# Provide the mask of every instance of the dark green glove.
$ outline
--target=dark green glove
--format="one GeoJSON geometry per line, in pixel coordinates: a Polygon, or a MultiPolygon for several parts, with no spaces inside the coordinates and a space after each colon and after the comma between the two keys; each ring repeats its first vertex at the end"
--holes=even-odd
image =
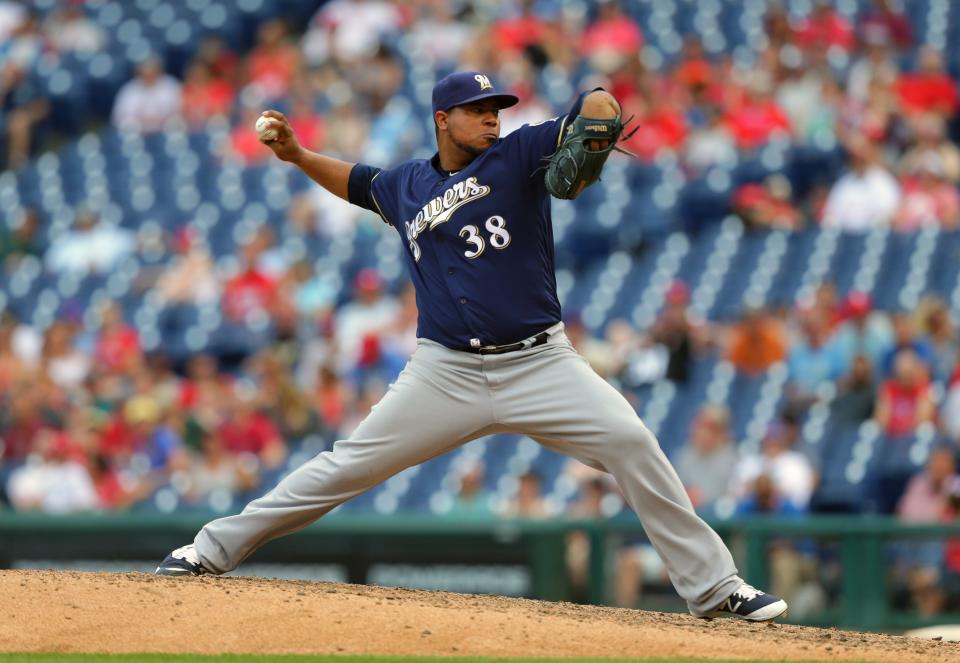
{"type": "Polygon", "coordinates": [[[624,129],[619,117],[607,119],[597,119],[578,116],[566,129],[563,139],[556,151],[546,159],[547,163],[545,178],[546,189],[555,197],[563,199],[575,199],[588,186],[599,179],[602,168],[613,149],[630,154],[615,146],[624,129]],[[591,141],[606,141],[605,146],[598,149],[591,149],[591,141]]]}

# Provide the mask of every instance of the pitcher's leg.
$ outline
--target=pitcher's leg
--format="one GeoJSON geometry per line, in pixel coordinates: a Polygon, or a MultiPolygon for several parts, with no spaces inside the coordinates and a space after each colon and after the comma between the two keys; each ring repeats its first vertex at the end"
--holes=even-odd
{"type": "Polygon", "coordinates": [[[626,500],[638,515],[650,540],[667,567],[671,580],[694,614],[703,614],[717,606],[742,583],[730,553],[718,535],[696,514],[681,482],[656,440],[621,394],[595,373],[567,343],[547,346],[528,366],[510,373],[505,365],[504,388],[495,393],[495,408],[504,413],[503,422],[515,430],[525,433],[545,445],[612,474],[621,488],[626,500]]]}
{"type": "Polygon", "coordinates": [[[452,449],[481,434],[490,423],[489,397],[478,371],[475,385],[464,374],[458,373],[456,385],[445,383],[445,372],[458,368],[427,365],[415,357],[382,399],[348,439],[336,442],[332,451],[323,452],[291,473],[266,495],[253,501],[239,514],[219,519],[207,524],[196,536],[194,544],[202,565],[212,572],[221,573],[234,569],[257,548],[272,539],[301,529],[322,516],[341,503],[375,486],[396,473],[452,449]]]}

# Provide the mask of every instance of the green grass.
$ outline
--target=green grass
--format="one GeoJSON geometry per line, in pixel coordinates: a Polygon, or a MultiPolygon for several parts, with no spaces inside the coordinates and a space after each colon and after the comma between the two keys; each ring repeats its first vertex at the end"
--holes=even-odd
{"type": "MultiPolygon", "coordinates": [[[[602,663],[630,663],[728,663],[779,663],[772,661],[727,661],[683,658],[679,659],[648,658],[640,659],[575,659],[448,657],[369,656],[303,655],[249,655],[227,654],[210,656],[190,654],[175,655],[171,654],[137,654],[117,655],[95,654],[0,654],[0,663],[192,663],[420,663],[602,663]]],[[[794,663],[818,663],[817,661],[793,662],[794,663]]]]}

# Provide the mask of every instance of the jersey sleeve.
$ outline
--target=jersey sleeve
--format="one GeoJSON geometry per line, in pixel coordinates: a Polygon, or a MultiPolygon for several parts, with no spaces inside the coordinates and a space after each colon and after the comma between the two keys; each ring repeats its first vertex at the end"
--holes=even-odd
{"type": "Polygon", "coordinates": [[[381,169],[358,162],[351,170],[348,182],[348,198],[350,203],[377,213],[386,224],[392,225],[387,211],[392,208],[391,202],[393,195],[387,183],[394,177],[392,171],[381,169]]]}
{"type": "Polygon", "coordinates": [[[562,139],[563,133],[570,124],[580,113],[584,99],[590,92],[603,89],[596,88],[590,91],[581,93],[566,114],[536,124],[524,125],[507,136],[514,144],[515,148],[519,153],[520,161],[528,168],[524,168],[531,172],[543,165],[543,159],[555,152],[562,139]]]}

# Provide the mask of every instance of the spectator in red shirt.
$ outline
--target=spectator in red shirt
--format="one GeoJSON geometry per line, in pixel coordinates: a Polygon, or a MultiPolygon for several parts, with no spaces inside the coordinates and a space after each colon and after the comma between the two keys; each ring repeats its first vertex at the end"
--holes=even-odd
{"type": "Polygon", "coordinates": [[[925,112],[933,112],[947,118],[957,111],[957,93],[956,84],[945,71],[943,56],[940,50],[928,46],[921,48],[918,54],[918,64],[916,72],[904,73],[896,85],[902,111],[906,114],[925,112]]]}
{"type": "Polygon", "coordinates": [[[781,174],[770,175],[763,183],[749,183],[741,186],[735,191],[732,202],[734,209],[750,228],[759,229],[769,229],[774,228],[792,230],[802,228],[803,218],[800,212],[791,202],[792,188],[788,180],[781,174]]]}
{"type": "Polygon", "coordinates": [[[288,32],[285,22],[279,19],[275,19],[263,23],[258,30],[256,46],[250,54],[246,63],[248,83],[256,86],[261,94],[269,101],[283,98],[289,90],[300,64],[300,52],[288,39],[288,32]]]}
{"type": "Polygon", "coordinates": [[[14,385],[9,400],[4,400],[4,406],[0,412],[0,463],[18,462],[24,460],[30,452],[33,439],[38,432],[49,425],[45,412],[42,388],[33,380],[25,378],[14,385]]]}
{"type": "Polygon", "coordinates": [[[317,379],[313,394],[313,401],[325,427],[329,430],[335,432],[339,430],[344,422],[348,398],[348,389],[331,365],[323,365],[319,370],[317,379]]]}
{"type": "Polygon", "coordinates": [[[777,133],[789,134],[791,130],[790,122],[786,115],[775,102],[772,96],[772,85],[767,74],[758,71],[749,85],[747,97],[742,105],[732,110],[727,114],[726,123],[739,148],[745,150],[751,150],[763,146],[777,133]]]}
{"type": "Polygon", "coordinates": [[[493,24],[490,36],[496,52],[522,53],[527,48],[537,46],[547,38],[551,30],[549,24],[534,12],[534,2],[530,0],[522,0],[519,15],[501,18],[493,24]]]}
{"type": "Polygon", "coordinates": [[[197,354],[190,357],[188,361],[186,370],[187,376],[180,384],[179,403],[181,408],[189,410],[201,410],[213,408],[222,402],[225,379],[219,372],[216,358],[209,354],[197,354]]]}
{"type": "Polygon", "coordinates": [[[195,58],[197,62],[204,64],[208,69],[213,77],[225,80],[232,84],[236,84],[239,73],[240,58],[226,44],[221,37],[215,34],[208,34],[199,45],[195,58]]]}
{"type": "Polygon", "coordinates": [[[321,116],[314,111],[309,93],[305,91],[298,91],[292,98],[290,112],[288,116],[291,127],[302,145],[312,150],[319,150],[323,149],[325,127],[321,116]]]}
{"type": "Polygon", "coordinates": [[[278,467],[285,459],[287,450],[277,428],[269,417],[257,408],[254,392],[247,387],[237,384],[228,397],[229,404],[224,413],[224,418],[218,429],[217,433],[227,450],[234,454],[253,454],[265,468],[272,469],[278,467]]]}
{"type": "Polygon", "coordinates": [[[797,41],[805,50],[814,51],[825,51],[833,47],[837,47],[848,53],[854,48],[855,36],[851,25],[844,17],[831,7],[829,2],[820,0],[816,5],[810,15],[799,23],[796,31],[797,41]]]}
{"type": "Polygon", "coordinates": [[[935,415],[935,408],[926,367],[915,352],[905,348],[898,353],[894,362],[893,376],[884,382],[881,387],[875,413],[875,419],[887,435],[894,437],[912,434],[921,423],[932,422],[935,415]]]}
{"type": "Polygon", "coordinates": [[[264,313],[268,314],[272,311],[277,291],[277,282],[259,269],[257,265],[260,250],[256,243],[249,242],[241,248],[243,267],[241,272],[229,280],[224,289],[222,305],[224,311],[233,321],[242,322],[253,316],[264,313]]]}
{"type": "Polygon", "coordinates": [[[610,71],[625,60],[637,57],[643,44],[642,32],[638,24],[621,10],[619,3],[615,0],[609,0],[600,4],[597,19],[586,28],[580,39],[580,49],[584,56],[591,61],[595,68],[602,71],[610,71]]]}
{"type": "Polygon", "coordinates": [[[142,363],[143,356],[138,334],[135,328],[124,321],[122,311],[116,303],[106,307],[102,315],[102,323],[96,346],[96,360],[98,368],[111,372],[130,373],[142,363]]]}
{"type": "MultiPolygon", "coordinates": [[[[637,57],[623,62],[614,70],[607,74],[607,81],[605,85],[610,92],[628,106],[634,98],[647,99],[651,97],[665,93],[665,81],[657,72],[649,68],[637,57]]],[[[630,118],[629,112],[623,119],[630,118]]]]}
{"type": "Polygon", "coordinates": [[[687,36],[685,39],[680,61],[675,70],[675,77],[681,84],[689,90],[701,90],[707,88],[713,81],[713,66],[706,54],[701,40],[695,36],[687,36]]]}
{"type": "Polygon", "coordinates": [[[96,492],[99,509],[109,511],[121,511],[142,500],[148,496],[152,487],[152,483],[148,481],[133,481],[124,478],[107,456],[97,453],[92,458],[88,465],[89,472],[96,492]]]}
{"type": "Polygon", "coordinates": [[[645,100],[635,97],[625,105],[627,117],[635,113],[637,118],[628,129],[634,133],[626,142],[626,148],[645,160],[652,160],[663,150],[676,151],[682,146],[687,134],[686,123],[683,114],[661,95],[653,94],[645,100]]]}
{"type": "Polygon", "coordinates": [[[202,128],[210,118],[228,116],[232,109],[235,92],[233,85],[226,79],[215,76],[207,65],[196,60],[187,70],[182,91],[182,112],[187,123],[193,128],[202,128]]]}
{"type": "Polygon", "coordinates": [[[870,41],[869,34],[875,38],[882,38],[896,45],[899,50],[906,50],[913,44],[913,31],[909,21],[903,13],[895,11],[887,0],[874,0],[873,5],[858,21],[858,26],[862,41],[870,41]]]}

